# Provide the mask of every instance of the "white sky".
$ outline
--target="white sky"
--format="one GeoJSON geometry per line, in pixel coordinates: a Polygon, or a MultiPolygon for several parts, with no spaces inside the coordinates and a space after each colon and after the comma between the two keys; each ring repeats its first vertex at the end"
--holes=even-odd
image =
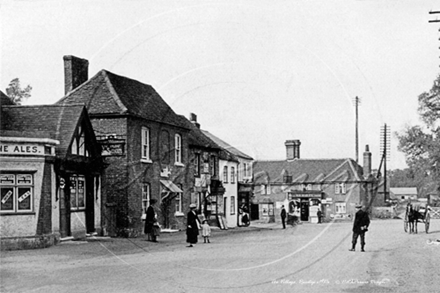
{"type": "MultiPolygon", "coordinates": [[[[285,159],[284,142],[289,139],[301,139],[301,158],[355,158],[355,115],[353,100],[356,95],[361,98],[359,128],[360,164],[365,145],[369,143],[373,156],[373,169],[379,166],[380,127],[386,122],[393,132],[402,130],[406,124],[418,124],[417,96],[430,88],[439,71],[440,59],[439,24],[427,22],[437,17],[427,12],[440,9],[440,1],[354,0],[279,0],[169,1],[162,0],[90,1],[20,1],[2,0],[1,5],[1,54],[0,87],[3,92],[11,79],[19,77],[23,86],[29,84],[33,86],[32,97],[24,104],[52,104],[64,95],[63,55],[73,55],[90,60],[89,77],[104,69],[152,85],[177,114],[196,113],[202,127],[256,159],[285,159]]],[[[397,140],[391,140],[391,157],[387,167],[393,169],[406,167],[403,154],[397,152],[397,140]]]]}

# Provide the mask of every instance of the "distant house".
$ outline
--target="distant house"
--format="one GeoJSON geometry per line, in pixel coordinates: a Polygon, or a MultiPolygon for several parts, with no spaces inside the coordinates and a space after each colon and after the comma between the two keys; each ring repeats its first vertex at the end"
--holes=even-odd
{"type": "Polygon", "coordinates": [[[101,150],[94,133],[86,108],[82,105],[55,105],[21,106],[5,103],[2,92],[0,151],[1,162],[0,169],[0,191],[1,195],[0,214],[0,232],[2,243],[2,249],[45,247],[56,243],[62,238],[84,238],[87,233],[98,233],[102,231],[101,212],[101,179],[104,167],[101,156],[101,150]]]}
{"type": "Polygon", "coordinates": [[[417,200],[418,196],[417,189],[416,187],[391,187],[390,190],[390,199],[399,200],[397,201],[417,200]]]}
{"type": "Polygon", "coordinates": [[[374,196],[374,189],[369,187],[369,180],[363,174],[371,175],[371,153],[367,150],[364,154],[364,169],[351,159],[303,159],[299,158],[300,150],[300,140],[289,140],[285,143],[287,156],[286,160],[262,161],[255,161],[253,168],[253,180],[254,192],[253,204],[258,206],[258,214],[254,215],[254,220],[258,215],[258,219],[269,222],[278,220],[282,204],[286,207],[290,215],[296,215],[302,221],[316,222],[318,209],[322,210],[324,218],[348,219],[353,217],[356,204],[363,204],[369,206],[374,196]]]}
{"type": "Polygon", "coordinates": [[[242,185],[245,182],[250,184],[252,177],[252,158],[231,145],[206,130],[202,132],[222,148],[220,164],[221,179],[225,188],[225,194],[223,200],[223,213],[227,220],[228,226],[235,227],[241,224],[241,213],[243,208],[249,210],[249,202],[252,194],[251,189],[243,190],[242,185]]]}
{"type": "Polygon", "coordinates": [[[144,223],[141,218],[153,197],[158,201],[156,207],[159,221],[164,229],[186,229],[186,214],[190,201],[192,183],[188,177],[190,164],[188,146],[188,134],[190,130],[185,121],[170,108],[153,87],[138,81],[103,70],[88,80],[88,61],[72,56],[65,56],[65,95],[56,105],[66,105],[80,103],[85,104],[98,140],[102,148],[102,154],[108,165],[103,183],[103,195],[105,202],[103,209],[103,219],[106,235],[134,237],[142,234],[144,223]]]}

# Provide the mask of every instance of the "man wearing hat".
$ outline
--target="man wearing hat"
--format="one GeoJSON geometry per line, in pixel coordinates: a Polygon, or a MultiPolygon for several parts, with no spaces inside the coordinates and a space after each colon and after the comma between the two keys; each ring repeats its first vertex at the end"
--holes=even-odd
{"type": "Polygon", "coordinates": [[[196,205],[194,204],[190,204],[190,210],[187,215],[187,230],[186,228],[187,242],[190,244],[186,247],[193,247],[193,244],[197,243],[198,239],[199,229],[201,225],[200,226],[200,221],[197,216],[196,211],[196,205]]]}
{"type": "Polygon", "coordinates": [[[365,252],[364,248],[365,246],[365,232],[369,231],[368,230],[368,227],[370,223],[368,212],[364,211],[362,205],[356,205],[357,212],[356,212],[353,226],[352,247],[349,251],[355,251],[355,247],[357,242],[357,239],[360,235],[361,248],[361,252],[365,252]]]}

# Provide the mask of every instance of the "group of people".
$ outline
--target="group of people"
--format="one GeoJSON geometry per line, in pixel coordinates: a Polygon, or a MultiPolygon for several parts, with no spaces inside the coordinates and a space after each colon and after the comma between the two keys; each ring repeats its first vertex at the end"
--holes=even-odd
{"type": "MultiPolygon", "coordinates": [[[[190,205],[190,210],[187,215],[187,227],[186,231],[188,247],[193,247],[198,241],[199,230],[202,229],[202,235],[204,239],[204,243],[210,243],[211,228],[210,227],[207,220],[204,220],[202,224],[201,224],[196,212],[196,207],[195,203],[190,205]]],[[[150,204],[146,211],[145,224],[144,228],[144,232],[147,236],[147,241],[158,242],[157,238],[160,234],[160,226],[157,219],[157,214],[155,210],[155,205],[157,201],[155,199],[151,199],[150,204]]]]}
{"type": "MultiPolygon", "coordinates": [[[[210,243],[211,229],[206,219],[201,224],[197,215],[195,203],[190,205],[190,210],[187,215],[187,227],[186,232],[188,247],[193,247],[198,241],[199,230],[202,229],[202,235],[204,239],[204,243],[210,243]]],[[[354,251],[357,243],[357,239],[360,238],[361,252],[365,252],[365,234],[368,230],[370,222],[369,216],[367,211],[364,211],[362,205],[357,205],[356,208],[357,209],[353,224],[352,247],[349,251],[354,251]]],[[[154,206],[157,201],[152,199],[149,206],[146,211],[145,226],[144,231],[147,236],[147,241],[157,242],[157,238],[160,234],[160,225],[158,224],[157,215],[154,206]]],[[[286,229],[286,221],[287,213],[283,204],[280,213],[283,229],[286,229]]],[[[318,223],[321,223],[322,213],[319,208],[317,213],[318,219],[318,223]]]]}

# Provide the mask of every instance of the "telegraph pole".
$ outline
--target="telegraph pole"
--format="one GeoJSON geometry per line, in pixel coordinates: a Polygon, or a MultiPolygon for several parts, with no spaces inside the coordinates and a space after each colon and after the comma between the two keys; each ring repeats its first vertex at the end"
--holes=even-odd
{"type": "Polygon", "coordinates": [[[359,100],[361,99],[356,96],[354,100],[355,108],[355,114],[356,118],[355,127],[355,145],[356,159],[356,163],[359,163],[359,146],[358,127],[358,106],[360,103],[361,101],[359,100]]]}
{"type": "MultiPolygon", "coordinates": [[[[430,20],[427,22],[432,23],[439,23],[440,21],[440,19],[437,18],[433,20],[430,20]]],[[[440,11],[430,11],[429,14],[440,14],[440,11]]],[[[440,29],[439,30],[440,32],[440,29]]],[[[440,38],[439,39],[440,41],[440,38]]],[[[439,48],[440,50],[440,47],[439,48]]]]}
{"type": "MultiPolygon", "coordinates": [[[[384,125],[381,129],[381,137],[382,135],[380,148],[382,153],[382,160],[384,167],[384,198],[385,202],[388,198],[387,189],[387,169],[386,162],[389,160],[390,156],[390,127],[385,124],[384,125]]],[[[379,171],[380,173],[380,168],[379,171]]]]}

